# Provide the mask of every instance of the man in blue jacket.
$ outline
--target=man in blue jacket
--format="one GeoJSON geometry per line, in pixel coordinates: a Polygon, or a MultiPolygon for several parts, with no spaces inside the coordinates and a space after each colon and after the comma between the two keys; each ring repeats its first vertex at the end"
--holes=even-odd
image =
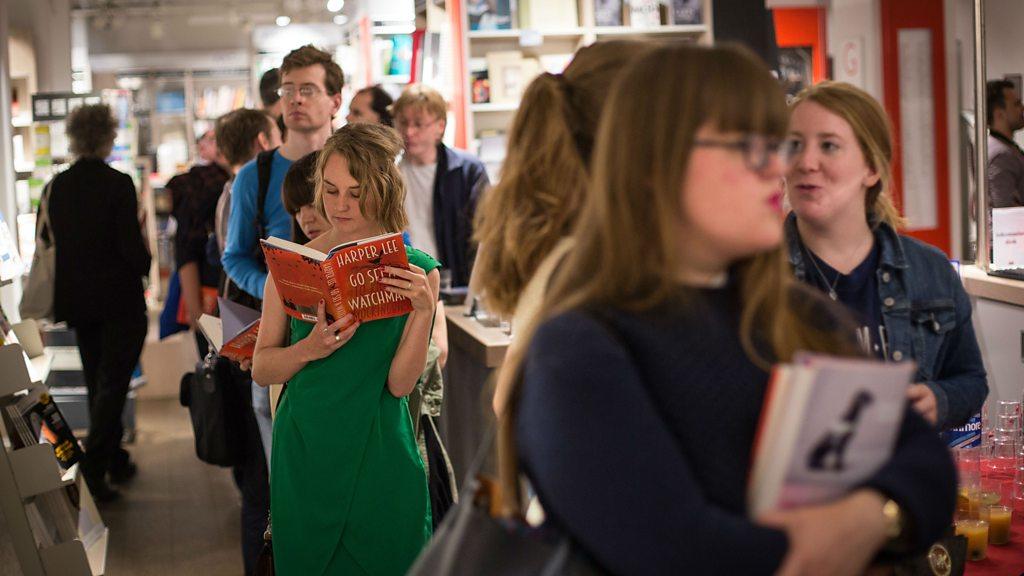
{"type": "Polygon", "coordinates": [[[406,209],[409,220],[409,235],[413,246],[437,258],[450,273],[452,286],[468,286],[475,251],[471,238],[474,213],[480,197],[490,183],[482,161],[469,153],[447,147],[441,142],[446,126],[447,104],[438,92],[426,86],[413,84],[406,89],[392,107],[395,126],[403,139],[405,150],[400,166],[406,185],[406,209]]]}

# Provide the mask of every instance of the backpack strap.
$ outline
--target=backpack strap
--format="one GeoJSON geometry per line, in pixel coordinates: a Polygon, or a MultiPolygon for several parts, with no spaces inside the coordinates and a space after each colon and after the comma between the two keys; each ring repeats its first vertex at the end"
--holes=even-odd
{"type": "Polygon", "coordinates": [[[265,204],[269,189],[273,157],[278,148],[275,148],[259,153],[256,158],[258,185],[257,211],[255,220],[255,224],[258,232],[259,238],[263,239],[267,238],[266,227],[264,224],[265,204]]]}

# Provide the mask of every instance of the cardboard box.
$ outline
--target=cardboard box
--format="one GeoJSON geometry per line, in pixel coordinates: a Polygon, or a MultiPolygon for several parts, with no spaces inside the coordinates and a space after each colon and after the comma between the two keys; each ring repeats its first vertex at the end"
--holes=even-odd
{"type": "Polygon", "coordinates": [[[162,340],[156,341],[148,340],[142,352],[141,361],[143,374],[147,379],[146,385],[138,389],[139,399],[165,399],[178,397],[181,377],[187,372],[193,372],[199,359],[193,331],[177,333],[162,340]]]}

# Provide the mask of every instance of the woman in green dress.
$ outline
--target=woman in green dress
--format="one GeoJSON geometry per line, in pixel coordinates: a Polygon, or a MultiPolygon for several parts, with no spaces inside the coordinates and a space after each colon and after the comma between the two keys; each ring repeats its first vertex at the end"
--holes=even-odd
{"type": "MultiPolygon", "coordinates": [[[[392,277],[382,279],[389,291],[409,298],[415,310],[408,315],[361,323],[349,314],[328,325],[321,300],[315,325],[287,317],[273,281],[268,278],[260,329],[252,372],[254,381],[264,385],[290,383],[274,421],[271,469],[271,492],[275,569],[280,576],[357,575],[387,576],[404,574],[430,537],[431,517],[424,469],[415,442],[406,400],[424,366],[439,287],[438,263],[423,252],[406,247],[411,269],[385,268],[392,277]]],[[[328,140],[317,162],[315,205],[331,225],[331,230],[307,244],[323,253],[340,244],[405,228],[404,187],[394,161],[402,142],[392,128],[362,123],[343,127],[328,140]]]]}

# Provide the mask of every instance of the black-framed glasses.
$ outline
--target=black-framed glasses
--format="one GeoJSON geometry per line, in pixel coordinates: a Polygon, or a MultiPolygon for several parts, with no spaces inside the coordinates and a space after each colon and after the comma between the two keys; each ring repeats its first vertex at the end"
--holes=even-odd
{"type": "Polygon", "coordinates": [[[796,158],[797,146],[793,140],[777,138],[754,134],[750,134],[738,140],[727,140],[697,139],[692,144],[697,147],[720,148],[740,151],[749,170],[756,172],[762,172],[767,169],[773,157],[778,157],[785,168],[789,167],[796,158]]]}
{"type": "Polygon", "coordinates": [[[312,84],[304,84],[298,87],[289,84],[278,88],[277,93],[281,98],[288,99],[292,99],[295,95],[297,93],[304,98],[311,98],[320,94],[324,91],[317,86],[312,84]]]}

